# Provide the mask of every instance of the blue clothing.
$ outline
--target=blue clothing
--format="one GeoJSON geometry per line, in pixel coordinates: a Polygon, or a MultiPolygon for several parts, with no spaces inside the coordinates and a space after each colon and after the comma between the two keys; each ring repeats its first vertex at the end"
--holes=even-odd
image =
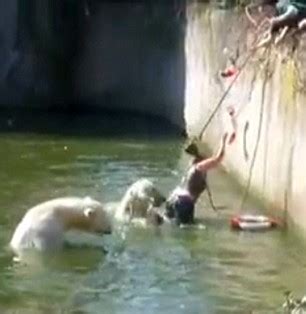
{"type": "Polygon", "coordinates": [[[290,12],[290,16],[294,17],[295,16],[302,15],[306,15],[306,0],[279,0],[277,4],[276,3],[276,7],[278,15],[288,14],[288,12],[290,12]]]}

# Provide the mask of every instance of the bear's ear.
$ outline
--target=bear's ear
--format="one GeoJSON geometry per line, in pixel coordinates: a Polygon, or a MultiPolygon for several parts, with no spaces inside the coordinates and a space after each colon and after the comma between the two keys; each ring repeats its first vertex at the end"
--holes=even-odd
{"type": "Polygon", "coordinates": [[[95,209],[91,208],[92,207],[88,207],[84,209],[84,215],[88,218],[90,218],[94,216],[96,212],[95,209]]]}

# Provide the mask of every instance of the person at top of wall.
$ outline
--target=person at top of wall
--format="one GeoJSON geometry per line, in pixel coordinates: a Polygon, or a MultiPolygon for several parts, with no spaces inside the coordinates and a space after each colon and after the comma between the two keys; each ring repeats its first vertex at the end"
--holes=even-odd
{"type": "Polygon", "coordinates": [[[194,215],[195,205],[201,194],[207,187],[206,177],[208,171],[213,169],[220,165],[224,158],[226,144],[232,144],[236,137],[236,125],[234,108],[228,108],[228,113],[230,117],[232,130],[228,133],[226,132],[222,137],[219,149],[214,156],[207,158],[201,155],[196,145],[193,145],[186,151],[193,156],[192,164],[183,180],[181,185],[179,187],[175,188],[166,202],[166,210],[165,214],[167,218],[176,220],[175,221],[177,225],[185,224],[192,224],[194,221],[194,215]]]}
{"type": "Polygon", "coordinates": [[[305,17],[306,19],[306,0],[280,0],[275,2],[276,12],[276,16],[268,20],[270,24],[269,30],[265,34],[264,38],[257,44],[256,48],[264,47],[272,41],[272,34],[280,30],[282,31],[276,40],[276,43],[278,43],[284,38],[288,31],[292,27],[298,27],[301,31],[301,29],[305,28],[306,22],[305,17]]]}

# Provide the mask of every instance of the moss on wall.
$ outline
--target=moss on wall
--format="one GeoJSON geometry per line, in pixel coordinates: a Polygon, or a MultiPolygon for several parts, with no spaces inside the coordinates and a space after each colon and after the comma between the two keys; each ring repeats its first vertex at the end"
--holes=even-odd
{"type": "Polygon", "coordinates": [[[282,64],[281,71],[281,78],[280,83],[281,85],[280,90],[281,96],[281,100],[284,106],[293,108],[292,107],[295,105],[296,101],[297,92],[298,80],[298,75],[295,62],[294,59],[289,59],[288,61],[282,64]]]}

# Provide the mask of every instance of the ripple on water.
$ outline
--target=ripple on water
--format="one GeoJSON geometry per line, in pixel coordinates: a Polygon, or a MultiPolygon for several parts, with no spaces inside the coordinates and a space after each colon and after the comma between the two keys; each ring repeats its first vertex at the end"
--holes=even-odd
{"type": "MultiPolygon", "coordinates": [[[[232,183],[223,172],[215,171],[210,182],[216,204],[226,205],[226,209],[217,215],[209,210],[202,210],[205,229],[190,228],[181,229],[164,226],[158,230],[130,228],[124,231],[124,237],[120,237],[115,233],[105,241],[109,253],[105,256],[103,252],[104,241],[90,239],[81,235],[79,240],[73,235],[71,240],[82,245],[75,250],[66,250],[59,256],[42,260],[34,258],[34,265],[15,265],[6,251],[0,249],[0,313],[19,313],[128,313],[217,313],[249,313],[252,309],[257,314],[276,313],[283,300],[283,291],[289,289],[300,295],[305,291],[305,250],[299,241],[280,231],[254,234],[231,232],[227,219],[234,213],[241,198],[240,191],[234,188],[232,183]],[[82,246],[85,239],[92,247],[82,246]]],[[[135,140],[127,136],[110,138],[84,136],[80,138],[61,136],[26,134],[0,137],[0,144],[7,153],[7,158],[2,160],[2,170],[0,174],[0,243],[3,247],[8,242],[13,229],[27,208],[47,199],[67,195],[91,195],[106,202],[117,202],[130,184],[139,178],[145,176],[155,180],[163,191],[169,191],[179,182],[182,171],[179,166],[181,144],[175,139],[161,141],[143,137],[135,140]]],[[[199,207],[208,208],[205,195],[199,203],[199,207]]],[[[260,213],[261,208],[251,203],[247,208],[254,208],[260,213]]]]}
{"type": "Polygon", "coordinates": [[[93,274],[86,284],[95,290],[91,291],[84,286],[79,292],[75,300],[74,306],[85,309],[87,311],[97,313],[94,308],[100,308],[106,304],[115,311],[121,313],[142,313],[140,312],[153,313],[157,310],[166,313],[173,313],[173,311],[180,313],[186,313],[187,308],[189,313],[196,313],[203,312],[204,308],[209,307],[209,301],[204,302],[203,295],[194,294],[193,283],[189,275],[193,272],[193,259],[188,250],[181,246],[173,246],[172,241],[160,242],[161,239],[153,233],[137,230],[139,231],[130,231],[126,241],[125,248],[117,254],[110,254],[106,262],[99,271],[99,277],[93,274]]]}

